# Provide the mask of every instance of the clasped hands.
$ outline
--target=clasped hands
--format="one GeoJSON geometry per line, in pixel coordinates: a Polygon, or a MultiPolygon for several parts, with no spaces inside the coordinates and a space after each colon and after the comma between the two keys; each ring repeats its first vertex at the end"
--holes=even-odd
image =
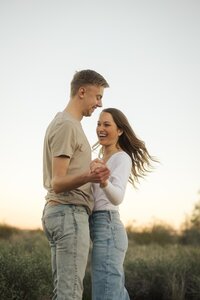
{"type": "Polygon", "coordinates": [[[106,187],[108,183],[108,179],[110,175],[110,171],[107,166],[105,162],[104,161],[97,158],[98,159],[94,159],[90,164],[90,169],[91,173],[95,173],[95,174],[99,175],[99,180],[100,186],[101,188],[106,187]]]}

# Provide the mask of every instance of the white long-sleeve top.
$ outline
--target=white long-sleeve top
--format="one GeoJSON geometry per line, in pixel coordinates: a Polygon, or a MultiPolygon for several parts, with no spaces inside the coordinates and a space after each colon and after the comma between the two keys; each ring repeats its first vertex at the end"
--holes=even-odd
{"type": "Polygon", "coordinates": [[[97,183],[92,184],[92,190],[94,198],[95,203],[94,204],[94,211],[101,210],[118,210],[119,204],[123,201],[125,193],[127,183],[130,175],[132,164],[131,159],[127,153],[123,151],[115,153],[111,156],[107,162],[107,165],[110,170],[111,174],[108,181],[108,185],[102,189],[97,183]]]}

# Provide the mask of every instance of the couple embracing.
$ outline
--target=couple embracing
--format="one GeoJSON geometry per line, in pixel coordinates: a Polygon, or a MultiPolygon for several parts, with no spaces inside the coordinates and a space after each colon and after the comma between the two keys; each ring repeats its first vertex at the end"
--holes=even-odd
{"type": "Polygon", "coordinates": [[[95,109],[102,106],[103,91],[110,86],[102,75],[92,70],[83,70],[75,73],[71,83],[69,102],[64,110],[56,115],[47,128],[44,139],[43,158],[43,174],[44,186],[47,191],[45,205],[42,218],[43,229],[49,241],[51,252],[51,261],[54,291],[53,300],[81,300],[83,292],[83,283],[89,252],[90,238],[92,242],[91,260],[92,280],[92,300],[126,300],[130,299],[125,286],[123,265],[128,245],[128,241],[126,231],[120,219],[119,206],[123,200],[128,181],[134,186],[140,177],[145,175],[154,159],[149,153],[144,142],[137,137],[123,112],[115,108],[102,109],[96,127],[96,132],[98,141],[94,147],[99,147],[99,157],[91,161],[91,148],[81,125],[82,118],[91,116],[95,109]]]}

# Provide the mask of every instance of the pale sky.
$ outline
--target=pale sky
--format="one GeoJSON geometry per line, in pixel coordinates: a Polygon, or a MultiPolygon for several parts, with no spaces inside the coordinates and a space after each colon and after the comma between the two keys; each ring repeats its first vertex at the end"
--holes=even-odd
{"type": "MultiPolygon", "coordinates": [[[[155,220],[161,220],[177,227],[191,211],[199,197],[200,183],[200,22],[200,0],[194,0],[143,0],[104,0],[100,1],[36,0],[0,0],[0,95],[1,107],[0,112],[1,160],[0,185],[0,222],[24,228],[41,228],[41,216],[44,204],[45,191],[42,182],[42,153],[44,133],[48,124],[57,112],[64,110],[69,98],[69,85],[75,71],[83,69],[93,69],[102,74],[110,84],[110,88],[105,90],[103,101],[104,107],[117,107],[125,113],[138,136],[145,142],[149,152],[160,160],[161,164],[141,182],[137,191],[128,185],[124,201],[120,208],[122,220],[125,224],[130,221],[139,224],[146,224],[155,220]]],[[[96,123],[101,110],[99,109],[89,118],[85,118],[82,123],[91,145],[96,142],[96,123]]]]}

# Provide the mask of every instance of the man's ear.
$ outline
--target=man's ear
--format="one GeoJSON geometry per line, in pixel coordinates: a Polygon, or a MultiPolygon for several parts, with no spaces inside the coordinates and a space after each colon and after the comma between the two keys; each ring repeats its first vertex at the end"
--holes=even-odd
{"type": "Polygon", "coordinates": [[[80,87],[78,91],[78,94],[80,98],[83,98],[84,96],[86,91],[84,87],[80,87]]]}

